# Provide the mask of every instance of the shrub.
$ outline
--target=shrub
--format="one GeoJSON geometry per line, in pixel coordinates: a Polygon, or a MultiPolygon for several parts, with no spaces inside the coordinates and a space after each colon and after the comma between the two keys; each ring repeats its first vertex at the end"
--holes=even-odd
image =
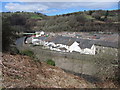
{"type": "Polygon", "coordinates": [[[55,66],[55,62],[53,60],[49,59],[47,60],[47,64],[54,66],[55,66]]]}
{"type": "Polygon", "coordinates": [[[20,52],[20,54],[25,55],[32,57],[34,57],[34,52],[30,50],[24,50],[20,52]]]}
{"type": "Polygon", "coordinates": [[[93,17],[96,19],[100,20],[101,19],[101,15],[99,13],[95,12],[92,14],[92,18],[93,17]]]}
{"type": "Polygon", "coordinates": [[[19,54],[19,50],[15,47],[11,47],[10,50],[10,54],[15,55],[15,54],[19,54]]]}

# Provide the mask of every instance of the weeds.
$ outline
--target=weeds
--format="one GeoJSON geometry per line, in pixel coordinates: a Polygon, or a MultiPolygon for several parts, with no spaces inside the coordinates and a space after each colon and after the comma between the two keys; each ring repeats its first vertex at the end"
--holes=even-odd
{"type": "Polygon", "coordinates": [[[47,64],[54,66],[55,66],[55,62],[51,59],[48,59],[47,62],[47,64]]]}
{"type": "Polygon", "coordinates": [[[20,52],[21,55],[25,55],[29,56],[33,58],[35,58],[34,52],[30,50],[24,50],[20,52]]]}

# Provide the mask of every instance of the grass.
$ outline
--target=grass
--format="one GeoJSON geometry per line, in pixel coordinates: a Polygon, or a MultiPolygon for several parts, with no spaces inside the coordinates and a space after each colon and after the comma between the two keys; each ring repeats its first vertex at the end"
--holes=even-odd
{"type": "Polygon", "coordinates": [[[22,55],[26,55],[32,57],[34,57],[34,52],[30,50],[24,50],[19,53],[22,55]]]}
{"type": "Polygon", "coordinates": [[[91,19],[89,20],[94,19],[93,17],[89,15],[85,15],[86,20],[87,19],[91,19]]]}
{"type": "Polygon", "coordinates": [[[54,66],[55,66],[55,62],[51,59],[49,59],[45,62],[47,62],[47,64],[54,66]]]}
{"type": "Polygon", "coordinates": [[[38,59],[32,50],[31,50],[25,49],[27,50],[20,51],[21,56],[22,55],[25,55],[31,57],[33,61],[34,60],[36,62],[40,62],[40,59],[38,59]]]}
{"type": "Polygon", "coordinates": [[[42,19],[42,17],[35,15],[30,17],[32,18],[30,19],[42,19]]]}

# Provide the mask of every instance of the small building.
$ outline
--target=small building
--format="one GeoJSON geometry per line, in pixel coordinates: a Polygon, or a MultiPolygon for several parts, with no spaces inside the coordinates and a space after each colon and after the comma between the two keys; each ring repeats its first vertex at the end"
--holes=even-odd
{"type": "Polygon", "coordinates": [[[37,38],[38,37],[45,35],[45,32],[43,31],[36,31],[35,33],[37,38]]]}
{"type": "Polygon", "coordinates": [[[54,38],[55,39],[51,41],[57,45],[55,46],[60,46],[56,48],[66,48],[68,51],[69,46],[71,46],[74,42],[73,38],[61,36],[56,36],[58,37],[54,38]]]}
{"type": "Polygon", "coordinates": [[[112,55],[112,54],[116,55],[114,54],[118,53],[118,41],[113,42],[111,41],[112,42],[108,41],[93,41],[94,44],[97,50],[95,51],[98,53],[107,53],[112,55]]]}
{"type": "Polygon", "coordinates": [[[75,41],[72,45],[69,46],[68,51],[71,52],[75,51],[76,52],[81,52],[82,51],[80,47],[79,48],[79,43],[75,41]]]}
{"type": "Polygon", "coordinates": [[[81,38],[75,40],[79,43],[80,50],[81,48],[80,53],[85,54],[95,55],[96,53],[96,48],[93,42],[90,41],[92,40],[86,39],[79,39],[81,38]]]}
{"type": "Polygon", "coordinates": [[[88,49],[87,46],[84,50],[83,48],[83,52],[80,52],[84,54],[95,55],[96,53],[96,48],[94,44],[90,47],[88,49]]]}
{"type": "Polygon", "coordinates": [[[39,45],[40,42],[38,37],[32,37],[32,44],[35,45],[39,45]]]}

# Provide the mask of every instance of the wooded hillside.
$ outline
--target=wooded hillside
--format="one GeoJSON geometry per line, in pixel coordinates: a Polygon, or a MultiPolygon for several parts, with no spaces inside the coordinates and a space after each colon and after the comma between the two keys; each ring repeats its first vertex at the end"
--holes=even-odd
{"type": "Polygon", "coordinates": [[[31,27],[31,29],[37,30],[54,31],[75,31],[80,32],[80,31],[84,32],[88,31],[86,32],[97,31],[113,31],[113,32],[118,30],[118,24],[117,26],[118,20],[118,11],[107,11],[100,10],[96,11],[90,11],[78,12],[65,14],[61,15],[53,16],[49,16],[48,19],[44,20],[40,20],[36,22],[35,23],[35,27],[31,27]]]}
{"type": "Polygon", "coordinates": [[[55,32],[64,31],[78,31],[76,32],[83,31],[84,32],[89,31],[87,32],[96,31],[117,31],[118,29],[118,10],[114,10],[110,11],[106,10],[93,10],[91,11],[83,11],[65,14],[61,15],[51,16],[44,15],[40,13],[34,12],[9,12],[3,13],[3,19],[7,18],[10,23],[10,24],[12,27],[14,29],[19,32],[27,30],[38,30],[51,31],[55,32]]]}

